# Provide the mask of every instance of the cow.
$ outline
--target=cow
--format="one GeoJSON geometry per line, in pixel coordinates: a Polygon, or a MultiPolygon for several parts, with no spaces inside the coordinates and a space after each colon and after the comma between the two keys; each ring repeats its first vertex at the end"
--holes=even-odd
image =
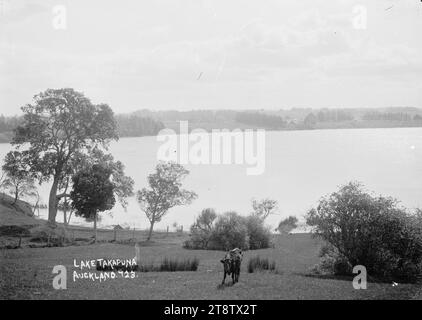
{"type": "Polygon", "coordinates": [[[238,248],[236,248],[226,253],[225,257],[221,260],[220,260],[224,267],[224,275],[222,283],[222,285],[224,285],[226,277],[226,275],[231,275],[232,277],[232,284],[233,284],[239,281],[240,270],[241,262],[243,257],[242,250],[238,248]]]}

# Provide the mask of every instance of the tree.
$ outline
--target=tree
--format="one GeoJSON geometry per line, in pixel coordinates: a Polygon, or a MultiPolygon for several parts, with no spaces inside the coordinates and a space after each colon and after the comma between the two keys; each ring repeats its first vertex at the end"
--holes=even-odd
{"type": "Polygon", "coordinates": [[[70,220],[73,212],[72,203],[71,205],[70,193],[68,197],[68,191],[71,186],[71,177],[66,177],[64,183],[64,194],[66,194],[61,200],[58,204],[58,210],[62,211],[63,213],[63,222],[64,226],[66,226],[70,224],[70,220]],[[69,215],[66,214],[69,212],[69,215]]]}
{"type": "Polygon", "coordinates": [[[281,233],[288,233],[294,229],[297,228],[297,224],[298,220],[295,216],[289,216],[289,217],[281,221],[278,226],[277,230],[281,233]]]}
{"type": "Polygon", "coordinates": [[[200,215],[196,219],[194,223],[190,228],[191,234],[191,240],[196,243],[196,246],[205,249],[207,249],[213,230],[213,224],[217,216],[217,215],[214,209],[208,208],[202,210],[200,215]]]}
{"type": "Polygon", "coordinates": [[[109,168],[99,165],[93,165],[92,167],[79,172],[74,175],[72,179],[73,185],[73,189],[71,192],[72,207],[76,210],[75,214],[83,217],[89,221],[93,221],[94,225],[94,241],[97,241],[97,216],[99,212],[101,212],[112,209],[115,203],[115,199],[113,190],[114,186],[110,179],[112,172],[109,168]]]}
{"type": "Polygon", "coordinates": [[[414,114],[413,120],[416,121],[421,122],[422,120],[422,116],[418,114],[416,114],[415,116],[414,114]]]}
{"type": "Polygon", "coordinates": [[[266,227],[263,219],[256,215],[252,214],[245,218],[245,222],[247,230],[249,246],[249,249],[253,250],[256,249],[261,249],[270,247],[271,243],[271,233],[269,227],[266,227]]]}
{"type": "Polygon", "coordinates": [[[212,243],[213,248],[226,251],[231,250],[237,247],[245,250],[249,248],[248,230],[245,217],[241,216],[235,212],[227,212],[223,214],[218,216],[214,224],[214,228],[212,236],[210,240],[212,243]]]}
{"type": "Polygon", "coordinates": [[[318,120],[316,116],[312,113],[310,113],[305,117],[304,122],[305,126],[313,128],[311,127],[315,126],[318,120]]]}
{"type": "MultiPolygon", "coordinates": [[[[133,196],[133,189],[134,183],[133,179],[125,175],[124,172],[125,166],[119,161],[115,161],[112,155],[104,153],[101,149],[95,148],[87,154],[79,154],[79,156],[74,162],[75,164],[74,171],[79,172],[88,172],[94,168],[99,166],[110,172],[109,181],[113,186],[112,190],[113,196],[117,199],[125,210],[127,207],[127,198],[133,196]]],[[[69,224],[74,206],[71,194],[67,193],[68,188],[74,190],[73,181],[73,175],[72,179],[66,178],[65,180],[63,196],[62,198],[63,202],[59,203],[59,207],[63,210],[64,216],[64,220],[65,222],[67,213],[69,210],[69,215],[65,224],[69,224]]],[[[88,217],[87,220],[95,222],[93,219],[88,217]]],[[[98,223],[99,216],[96,216],[98,223]]]]}
{"type": "Polygon", "coordinates": [[[55,226],[58,202],[67,194],[57,194],[63,186],[63,182],[66,176],[74,175],[77,165],[76,161],[96,148],[101,148],[106,150],[110,141],[118,139],[116,125],[111,108],[105,104],[95,105],[81,93],[69,88],[63,89],[49,89],[34,96],[34,103],[26,105],[22,108],[24,115],[22,122],[14,131],[13,144],[21,155],[22,163],[28,166],[31,173],[36,175],[40,183],[52,180],[48,204],[48,221],[50,225],[55,226]]]}
{"type": "Polygon", "coordinates": [[[271,214],[275,214],[275,212],[277,209],[278,205],[276,200],[272,200],[272,199],[267,198],[260,201],[255,200],[252,200],[253,214],[264,220],[271,214]]]}
{"type": "Polygon", "coordinates": [[[4,177],[2,182],[1,187],[14,197],[13,206],[22,196],[32,196],[36,195],[36,188],[34,182],[34,178],[28,170],[22,160],[21,154],[16,151],[11,151],[6,155],[4,163],[2,168],[4,172],[4,177]]]}
{"type": "Polygon", "coordinates": [[[372,276],[395,277],[407,280],[414,280],[422,273],[422,225],[420,221],[420,216],[410,214],[404,209],[398,206],[397,201],[392,198],[372,195],[364,191],[362,185],[356,182],[351,182],[329,196],[321,199],[318,206],[307,213],[307,224],[314,227],[314,233],[319,236],[334,248],[334,262],[340,262],[346,260],[349,264],[349,270],[355,265],[364,265],[372,276]]]}
{"type": "Polygon", "coordinates": [[[197,197],[196,193],[181,188],[182,186],[182,180],[190,173],[182,165],[172,162],[159,162],[157,165],[154,173],[148,176],[149,189],[145,188],[137,192],[137,200],[142,210],[146,215],[150,223],[150,228],[148,238],[148,242],[151,238],[153,229],[155,223],[161,221],[162,217],[167,213],[169,209],[176,206],[189,204],[197,197]]]}

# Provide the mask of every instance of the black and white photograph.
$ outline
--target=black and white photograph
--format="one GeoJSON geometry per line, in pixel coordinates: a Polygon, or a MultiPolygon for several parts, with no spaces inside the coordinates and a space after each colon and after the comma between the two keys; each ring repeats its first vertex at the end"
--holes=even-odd
{"type": "Polygon", "coordinates": [[[265,301],[298,300],[422,300],[422,2],[418,0],[77,0],[0,0],[0,300],[160,300],[154,312],[170,319],[227,316],[249,318],[263,311],[265,301]]]}

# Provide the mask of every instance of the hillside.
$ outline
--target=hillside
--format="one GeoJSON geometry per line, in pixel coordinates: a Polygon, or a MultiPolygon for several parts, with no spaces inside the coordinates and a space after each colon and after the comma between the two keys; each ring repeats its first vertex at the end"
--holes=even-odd
{"type": "Polygon", "coordinates": [[[33,216],[31,206],[26,202],[18,200],[18,202],[14,205],[12,205],[13,201],[13,198],[3,193],[0,193],[0,226],[4,226],[17,225],[19,226],[24,225],[36,225],[40,224],[40,220],[35,219],[33,216]]]}

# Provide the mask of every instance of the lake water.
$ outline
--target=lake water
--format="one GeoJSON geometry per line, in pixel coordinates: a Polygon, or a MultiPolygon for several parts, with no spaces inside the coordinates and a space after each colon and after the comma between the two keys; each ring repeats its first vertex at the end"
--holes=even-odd
{"type": "MultiPolygon", "coordinates": [[[[190,205],[171,209],[165,218],[155,226],[159,229],[164,229],[176,222],[183,225],[187,229],[201,209],[211,207],[220,212],[234,210],[245,216],[251,211],[251,199],[272,198],[279,202],[279,214],[268,217],[268,223],[275,227],[280,220],[290,215],[295,215],[301,220],[308,209],[314,206],[320,197],[336,190],[338,186],[352,180],[363,182],[368,190],[372,190],[377,194],[389,195],[400,199],[402,204],[410,208],[422,207],[422,128],[390,128],[388,129],[356,129],[266,132],[266,162],[265,171],[262,175],[252,176],[246,174],[247,165],[185,165],[191,171],[185,182],[185,187],[198,193],[198,199],[190,205]]],[[[156,137],[143,137],[141,138],[124,138],[112,144],[110,150],[114,156],[125,164],[127,173],[135,180],[137,190],[147,185],[147,175],[153,171],[157,160],[157,150],[161,144],[156,137]]],[[[139,228],[148,228],[148,221],[133,197],[126,212],[118,204],[112,211],[112,215],[105,213],[100,224],[104,227],[117,224],[139,228]]],[[[42,185],[40,189],[44,203],[48,202],[48,185],[42,185]]],[[[0,144],[0,157],[3,158],[10,148],[10,144],[0,144]]],[[[86,224],[82,219],[73,217],[71,223],[86,224]]],[[[41,210],[41,217],[47,217],[46,210],[41,210]]],[[[56,220],[63,221],[60,212],[56,220]]]]}

